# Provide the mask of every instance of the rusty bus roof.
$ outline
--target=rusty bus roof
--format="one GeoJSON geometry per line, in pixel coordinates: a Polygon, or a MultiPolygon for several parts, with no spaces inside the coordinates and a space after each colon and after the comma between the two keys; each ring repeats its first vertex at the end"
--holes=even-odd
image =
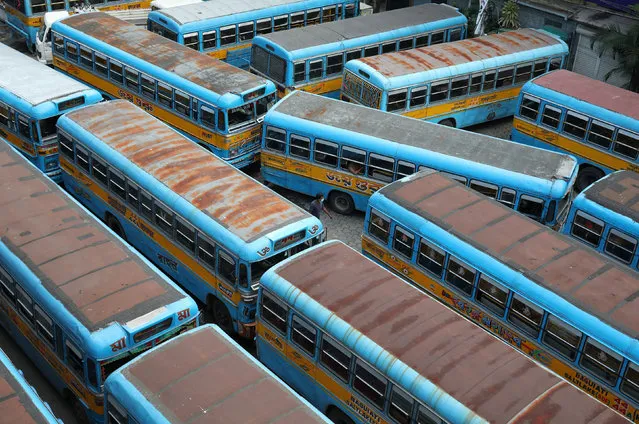
{"type": "Polygon", "coordinates": [[[611,174],[589,186],[582,194],[585,198],[603,206],[615,212],[630,218],[635,222],[639,222],[639,174],[633,171],[623,170],[611,174]]]}
{"type": "Polygon", "coordinates": [[[172,423],[266,423],[291,424],[317,422],[326,422],[319,413],[310,407],[248,354],[224,336],[214,326],[205,326],[187,333],[160,346],[126,366],[121,373],[146,399],[172,423]]]}
{"type": "Polygon", "coordinates": [[[543,75],[533,80],[533,84],[552,90],[591,104],[635,119],[639,119],[639,94],[625,89],[566,70],[558,70],[543,75]]]}
{"type": "Polygon", "coordinates": [[[421,25],[446,19],[464,16],[456,8],[443,4],[434,4],[429,3],[421,5],[352,18],[265,34],[260,36],[284,49],[290,52],[329,43],[339,42],[396,30],[412,26],[421,25]]]}
{"type": "Polygon", "coordinates": [[[116,100],[86,107],[66,114],[67,118],[115,151],[244,241],[249,242],[293,222],[310,217],[308,213],[192,142],[146,112],[124,100],[116,100]]]}
{"type": "MultiPolygon", "coordinates": [[[[486,420],[497,423],[537,422],[558,423],[625,422],[622,417],[533,362],[490,334],[411,286],[396,276],[340,242],[330,241],[299,254],[274,268],[277,275],[339,317],[356,330],[344,329],[343,325],[334,325],[344,330],[346,340],[354,340],[353,334],[361,333],[393,356],[384,361],[390,374],[394,373],[395,357],[486,420]]],[[[358,336],[352,347],[362,357],[370,353],[374,359],[388,357],[358,336]]],[[[291,297],[300,298],[299,292],[281,286],[291,297]]],[[[408,375],[405,368],[398,364],[399,375],[408,375]]],[[[306,317],[327,317],[325,313],[314,313],[306,317]]],[[[328,327],[337,320],[331,315],[325,326],[328,327]]],[[[306,299],[304,305],[311,305],[306,299]]]]}
{"type": "Polygon", "coordinates": [[[50,424],[58,422],[53,415],[48,409],[42,410],[45,406],[34,391],[28,386],[28,382],[21,376],[17,375],[18,371],[0,348],[0,416],[3,422],[19,424],[50,424]]]}
{"type": "Polygon", "coordinates": [[[479,60],[503,56],[532,49],[561,44],[562,41],[545,32],[527,28],[452,42],[375,56],[357,59],[357,61],[367,65],[380,73],[384,77],[391,78],[414,73],[463,64],[479,60]]]}
{"type": "Polygon", "coordinates": [[[3,244],[29,267],[49,293],[63,304],[65,308],[91,332],[96,331],[114,322],[124,323],[186,297],[183,293],[175,289],[167,279],[148,266],[137,254],[111,233],[95,218],[75,202],[54,183],[26,161],[5,142],[0,142],[0,237],[3,244]]]}
{"type": "Polygon", "coordinates": [[[456,237],[494,258],[532,281],[564,298],[573,305],[589,313],[623,333],[634,338],[639,337],[639,274],[599,254],[592,249],[529,218],[438,173],[419,174],[412,178],[399,181],[380,190],[380,194],[410,211],[432,222],[456,237]]]}
{"type": "MultiPolygon", "coordinates": [[[[267,80],[184,46],[138,26],[102,12],[91,12],[72,15],[59,23],[87,35],[108,45],[149,63],[154,66],[174,74],[208,90],[221,95],[232,92],[241,93],[267,83],[267,80]]],[[[135,66],[135,64],[125,62],[125,65],[135,66]]]]}

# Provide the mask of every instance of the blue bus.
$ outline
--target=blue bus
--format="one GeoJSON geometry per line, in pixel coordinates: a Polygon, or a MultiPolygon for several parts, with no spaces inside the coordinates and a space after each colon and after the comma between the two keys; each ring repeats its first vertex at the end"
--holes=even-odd
{"type": "Polygon", "coordinates": [[[560,70],[537,78],[525,84],[521,91],[516,109],[511,137],[516,142],[571,154],[577,157],[580,167],[575,189],[579,192],[603,176],[617,170],[631,170],[639,173],[639,94],[565,70],[560,70]]]}
{"type": "Polygon", "coordinates": [[[568,54],[568,46],[561,40],[543,30],[521,29],[440,45],[420,48],[350,61],[345,67],[341,93],[342,99],[377,109],[459,128],[513,115],[519,92],[525,82],[548,71],[565,66],[568,54]]]}
{"type": "Polygon", "coordinates": [[[639,265],[639,253],[637,247],[639,240],[639,209],[637,205],[639,190],[639,175],[633,171],[622,170],[612,173],[589,186],[575,198],[562,232],[583,242],[600,252],[636,270],[639,265]]]}
{"type": "Polygon", "coordinates": [[[639,422],[639,342],[635,336],[639,330],[639,312],[637,296],[639,274],[589,248],[457,183],[444,175],[426,172],[413,175],[385,187],[371,197],[364,224],[362,252],[475,324],[633,422],[639,422]]]}
{"type": "Polygon", "coordinates": [[[67,190],[125,240],[134,246],[202,303],[206,309],[205,319],[216,323],[226,331],[250,339],[254,337],[257,293],[260,276],[270,267],[287,257],[323,240],[326,234],[320,221],[240,171],[212,156],[133,104],[118,100],[89,107],[64,115],[58,123],[64,184],[67,190]]]}
{"type": "Polygon", "coordinates": [[[147,30],[104,13],[96,12],[78,14],[55,22],[52,26],[53,38],[53,64],[55,68],[98,89],[110,99],[120,98],[130,101],[176,129],[191,140],[237,167],[244,167],[259,160],[261,121],[263,116],[276,100],[275,87],[271,82],[168,40],[147,30]]]}
{"type": "MultiPolygon", "coordinates": [[[[6,21],[13,35],[20,37],[25,39],[28,48],[32,53],[35,50],[38,33],[43,26],[45,13],[53,11],[71,11],[85,6],[85,0],[0,0],[0,6],[3,6],[6,14],[6,21]]],[[[148,9],[152,0],[88,0],[91,6],[102,11],[110,11],[144,9],[148,9]]]]}
{"type": "Polygon", "coordinates": [[[238,67],[245,69],[249,68],[252,39],[256,36],[284,30],[340,20],[358,15],[359,0],[256,0],[248,1],[226,0],[213,0],[149,12],[147,24],[148,29],[169,39],[238,67]]]}
{"type": "Polygon", "coordinates": [[[301,90],[337,98],[342,84],[342,72],[346,63],[351,60],[401,50],[459,40],[466,38],[467,18],[456,9],[445,4],[428,4],[422,5],[339,21],[256,36],[253,40],[250,68],[252,72],[270,79],[276,84],[280,98],[294,90],[301,90]]]}
{"type": "Polygon", "coordinates": [[[60,170],[58,158],[58,149],[56,135],[56,122],[62,113],[74,110],[85,105],[93,104],[102,100],[100,93],[93,89],[53,70],[31,58],[5,45],[0,42],[0,139],[9,143],[26,157],[45,174],[56,181],[60,180],[60,170]]]}
{"type": "Polygon", "coordinates": [[[309,195],[323,194],[332,208],[339,213],[351,213],[354,209],[365,211],[369,196],[386,184],[424,169],[444,171],[459,182],[547,225],[556,226],[563,222],[570,206],[572,186],[577,172],[576,160],[570,156],[533,148],[491,137],[401,116],[304,92],[298,90],[280,101],[266,116],[264,122],[261,171],[265,181],[309,195]]]}
{"type": "Polygon", "coordinates": [[[621,417],[506,345],[339,241],[329,241],[290,258],[267,271],[261,279],[258,314],[257,353],[259,360],[334,422],[343,424],[366,423],[462,424],[534,422],[555,423],[627,422],[621,417]]]}
{"type": "Polygon", "coordinates": [[[102,423],[104,416],[103,383],[110,373],[140,353],[168,339],[197,325],[199,313],[196,302],[134,250],[124,243],[55,184],[25,160],[5,142],[0,143],[0,323],[50,382],[70,403],[74,413],[80,423],[102,423]]]}
{"type": "Polygon", "coordinates": [[[140,356],[111,374],[105,383],[106,401],[105,418],[106,424],[177,424],[189,422],[252,423],[331,423],[326,418],[216,326],[208,324],[188,332],[140,356]]]}
{"type": "Polygon", "coordinates": [[[16,368],[7,355],[0,348],[0,407],[3,422],[12,423],[24,423],[29,422],[47,424],[62,424],[62,421],[55,417],[49,405],[40,398],[36,391],[28,382],[24,377],[22,371],[16,368]]]}

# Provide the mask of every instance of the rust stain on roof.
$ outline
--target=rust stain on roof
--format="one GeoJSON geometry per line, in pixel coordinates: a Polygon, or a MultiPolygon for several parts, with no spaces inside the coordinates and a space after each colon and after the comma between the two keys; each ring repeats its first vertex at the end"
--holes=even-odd
{"type": "Polygon", "coordinates": [[[264,371],[241,350],[234,346],[211,327],[205,327],[165,343],[123,370],[123,375],[159,410],[176,420],[171,422],[182,423],[207,423],[214,422],[237,423],[261,423],[278,422],[293,413],[302,422],[322,422],[318,416],[282,384],[264,371]]]}
{"type": "Polygon", "coordinates": [[[558,44],[561,42],[553,37],[533,29],[521,29],[508,32],[413,49],[364,58],[358,60],[376,70],[386,77],[393,77],[466,63],[478,60],[511,54],[529,49],[558,44]]]}
{"type": "Polygon", "coordinates": [[[124,323],[184,297],[163,278],[147,266],[139,257],[108,231],[92,216],[75,203],[55,184],[30,165],[4,142],[0,141],[0,236],[3,243],[29,266],[49,292],[61,302],[84,325],[91,331],[95,331],[115,321],[124,323]]]}
{"type": "Polygon", "coordinates": [[[627,116],[635,119],[639,119],[639,94],[625,89],[566,70],[559,70],[542,75],[534,81],[535,84],[566,95],[592,104],[619,114],[627,116]]]}
{"type": "Polygon", "coordinates": [[[639,274],[609,259],[597,254],[586,246],[514,211],[438,173],[420,175],[408,181],[397,182],[381,189],[380,193],[393,201],[432,222],[443,227],[452,234],[510,267],[516,272],[526,273],[527,277],[631,337],[639,337],[639,274]],[[428,187],[437,187],[434,191],[428,187]],[[472,215],[473,221],[467,221],[472,215]]]}
{"type": "Polygon", "coordinates": [[[309,214],[281,197],[235,168],[209,153],[142,110],[123,99],[91,106],[69,113],[67,117],[159,181],[178,195],[209,216],[243,240],[248,242],[292,222],[307,218],[309,214]]]}
{"type": "Polygon", "coordinates": [[[586,198],[615,212],[628,217],[634,221],[639,223],[639,174],[633,171],[625,170],[618,171],[598,181],[582,192],[586,198]]]}
{"type": "Polygon", "coordinates": [[[277,274],[371,339],[380,346],[484,418],[494,423],[523,422],[539,422],[563,424],[568,416],[571,423],[590,423],[593,417],[612,422],[624,422],[623,418],[534,363],[523,355],[392,274],[343,244],[338,242],[328,242],[313,250],[300,254],[275,270],[277,274]]]}
{"type": "Polygon", "coordinates": [[[64,20],[63,24],[149,63],[159,68],[175,74],[183,78],[215,93],[222,94],[233,92],[243,92],[266,83],[266,80],[216,59],[179,44],[138,26],[102,12],[76,14],[64,20]]]}

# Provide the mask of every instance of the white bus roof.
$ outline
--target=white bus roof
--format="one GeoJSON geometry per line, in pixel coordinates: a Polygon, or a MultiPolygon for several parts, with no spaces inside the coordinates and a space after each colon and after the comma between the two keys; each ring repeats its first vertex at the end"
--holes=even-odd
{"type": "Polygon", "coordinates": [[[44,65],[33,59],[5,45],[0,43],[0,88],[12,93],[32,106],[36,106],[45,102],[87,90],[89,87],[44,65]]]}
{"type": "Polygon", "coordinates": [[[202,2],[204,0],[153,0],[151,3],[151,10],[160,10],[187,5],[198,3],[202,2]]]}
{"type": "Polygon", "coordinates": [[[237,14],[277,6],[302,2],[302,0],[208,0],[197,3],[163,10],[160,13],[168,17],[179,24],[183,24],[237,14]]]}

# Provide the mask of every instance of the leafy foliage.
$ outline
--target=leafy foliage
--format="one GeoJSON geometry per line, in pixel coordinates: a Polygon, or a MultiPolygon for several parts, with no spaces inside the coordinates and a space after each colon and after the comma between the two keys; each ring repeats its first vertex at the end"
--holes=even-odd
{"type": "Polygon", "coordinates": [[[618,25],[611,25],[606,28],[599,31],[594,38],[591,45],[591,49],[596,46],[600,57],[605,53],[610,52],[619,65],[611,70],[604,77],[605,82],[614,74],[619,74],[628,77],[629,81],[622,87],[635,92],[639,92],[639,24],[636,24],[625,33],[621,31],[618,25]]]}
{"type": "Polygon", "coordinates": [[[519,8],[515,0],[508,0],[504,5],[501,11],[501,15],[498,22],[501,28],[508,29],[516,29],[520,27],[519,20],[519,8]]]}

